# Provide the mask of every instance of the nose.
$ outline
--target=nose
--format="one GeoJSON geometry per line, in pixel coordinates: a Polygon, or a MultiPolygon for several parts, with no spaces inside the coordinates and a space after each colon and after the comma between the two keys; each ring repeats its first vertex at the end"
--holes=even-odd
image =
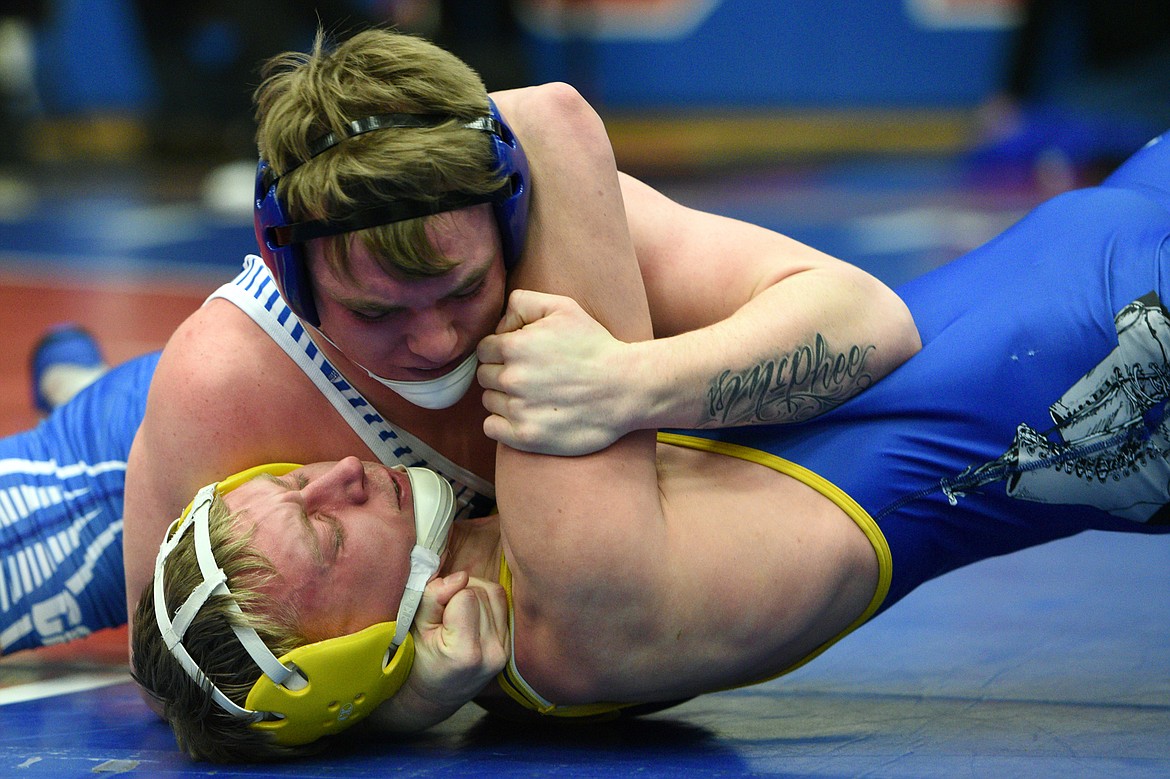
{"type": "Polygon", "coordinates": [[[364,467],[360,459],[351,456],[337,462],[316,478],[309,481],[302,490],[306,506],[347,505],[345,504],[360,505],[368,499],[364,467]]]}
{"type": "Polygon", "coordinates": [[[430,307],[415,314],[412,318],[407,335],[407,345],[412,353],[428,361],[432,367],[439,367],[458,357],[459,336],[455,321],[448,315],[436,307],[430,307]]]}

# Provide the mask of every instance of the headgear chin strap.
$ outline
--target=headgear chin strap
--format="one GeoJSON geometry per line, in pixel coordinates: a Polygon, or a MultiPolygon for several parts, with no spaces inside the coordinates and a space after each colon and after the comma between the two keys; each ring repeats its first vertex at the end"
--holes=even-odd
{"type": "Polygon", "coordinates": [[[477,353],[473,351],[458,366],[442,376],[428,380],[414,381],[392,380],[378,375],[363,366],[359,366],[373,379],[413,404],[420,407],[434,410],[448,408],[458,402],[469,390],[475,378],[478,365],[477,353]]]}
{"type": "MultiPolygon", "coordinates": [[[[298,317],[317,328],[320,324],[303,247],[305,241],[458,209],[485,202],[492,203],[506,267],[510,268],[518,261],[525,241],[530,190],[529,167],[524,151],[492,100],[488,98],[489,114],[466,123],[463,127],[488,134],[495,169],[505,181],[499,190],[484,195],[459,192],[446,193],[433,200],[397,199],[371,205],[339,220],[293,222],[289,219],[287,206],[278,193],[278,178],[266,160],[260,159],[257,168],[254,207],[254,227],[261,254],[286,302],[298,317]]],[[[453,120],[451,116],[392,113],[368,117],[350,122],[341,132],[327,134],[310,143],[310,159],[348,139],[365,133],[390,129],[433,127],[453,120]]],[[[280,174],[285,176],[308,160],[302,160],[280,174]]]]}
{"type": "MultiPolygon", "coordinates": [[[[352,362],[372,379],[386,387],[414,405],[431,410],[448,408],[461,400],[470,388],[475,378],[478,365],[477,352],[473,350],[465,359],[449,372],[433,379],[412,381],[389,379],[376,374],[364,365],[348,357],[352,362]]],[[[346,354],[331,337],[318,327],[312,326],[314,331],[341,353],[346,354]]]]}
{"type": "MultiPolygon", "coordinates": [[[[288,746],[302,745],[341,731],[358,722],[399,690],[408,677],[414,658],[414,644],[409,632],[427,582],[436,574],[454,514],[454,497],[450,483],[424,467],[405,469],[411,481],[415,512],[416,542],[411,554],[411,568],[395,622],[378,623],[354,634],[323,640],[296,648],[278,659],[252,628],[232,621],[232,630],[263,673],[248,694],[244,708],[233,702],[207,677],[183,644],[183,637],[197,614],[213,595],[231,595],[224,571],[216,563],[210,541],[209,510],[215,493],[224,494],[261,474],[283,475],[301,466],[293,464],[272,464],[253,468],[201,489],[192,502],[168,530],[156,560],[153,588],[156,621],[166,646],[189,676],[209,693],[214,703],[233,716],[248,721],[253,728],[269,731],[277,743],[288,746]],[[189,594],[172,619],[168,614],[163,583],[166,560],[188,529],[192,529],[197,559],[204,581],[189,594]]],[[[233,598],[228,609],[242,614],[233,598]]]]}
{"type": "Polygon", "coordinates": [[[416,541],[411,553],[411,569],[396,619],[395,642],[400,643],[407,638],[426,585],[437,571],[440,563],[439,555],[444,551],[455,511],[454,493],[450,483],[429,468],[404,468],[410,481],[413,499],[416,541]]]}

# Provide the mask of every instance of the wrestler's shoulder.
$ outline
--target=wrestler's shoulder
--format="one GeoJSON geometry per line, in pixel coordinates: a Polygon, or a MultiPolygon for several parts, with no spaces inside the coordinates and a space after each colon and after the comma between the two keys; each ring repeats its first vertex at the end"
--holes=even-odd
{"type": "Polygon", "coordinates": [[[258,366],[280,368],[280,362],[287,360],[279,346],[243,312],[227,301],[215,299],[208,302],[190,316],[175,330],[163,351],[159,371],[170,370],[189,373],[188,380],[206,382],[247,374],[256,375],[258,366]]]}
{"type": "Polygon", "coordinates": [[[213,417],[230,416],[229,409],[246,409],[253,413],[280,413],[283,399],[294,394],[297,386],[308,381],[293,362],[269,336],[234,305],[222,300],[212,300],[195,312],[177,328],[164,349],[152,383],[151,394],[164,405],[179,403],[187,414],[198,414],[200,408],[207,408],[213,417]],[[280,388],[282,392],[266,392],[265,388],[280,388]]]}

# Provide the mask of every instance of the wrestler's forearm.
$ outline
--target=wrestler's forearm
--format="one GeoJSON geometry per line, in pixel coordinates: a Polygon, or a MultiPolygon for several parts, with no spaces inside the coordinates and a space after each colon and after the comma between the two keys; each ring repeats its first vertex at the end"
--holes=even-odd
{"type": "MultiPolygon", "coordinates": [[[[520,290],[512,294],[500,333],[481,341],[479,375],[485,407],[492,413],[483,426],[489,436],[520,450],[575,456],[598,450],[630,431],[675,427],[719,427],[800,422],[834,408],[880,379],[917,351],[921,341],[907,308],[889,288],[864,272],[841,262],[814,257],[815,262],[792,268],[761,284],[761,291],[738,289],[742,304],[671,306],[667,335],[654,339],[617,340],[609,329],[616,320],[612,310],[604,313],[601,324],[572,299],[520,290]]],[[[628,305],[627,319],[645,319],[645,312],[628,305]]]]}
{"type": "Polygon", "coordinates": [[[452,704],[434,701],[418,694],[409,682],[393,697],[381,705],[371,717],[372,724],[382,732],[403,734],[419,732],[445,721],[462,707],[463,703],[452,704]]]}
{"type": "Polygon", "coordinates": [[[892,291],[868,275],[846,266],[805,270],[767,288],[725,320],[676,336],[627,345],[625,359],[613,371],[639,390],[630,396],[628,429],[672,427],[708,428],[802,422],[842,404],[886,375],[921,348],[919,336],[907,308],[892,291]]]}

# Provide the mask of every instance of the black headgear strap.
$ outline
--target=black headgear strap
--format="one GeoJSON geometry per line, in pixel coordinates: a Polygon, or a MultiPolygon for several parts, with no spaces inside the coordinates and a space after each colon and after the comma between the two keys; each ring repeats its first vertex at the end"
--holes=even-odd
{"type": "MultiPolygon", "coordinates": [[[[421,200],[400,199],[357,211],[347,217],[331,220],[313,220],[269,228],[275,246],[281,247],[323,237],[340,234],[463,208],[504,198],[511,194],[512,182],[508,181],[498,190],[484,194],[449,193],[435,199],[421,200]]],[[[372,131],[396,128],[423,128],[434,127],[451,120],[449,115],[390,113],[367,117],[349,122],[340,131],[327,133],[309,142],[309,157],[296,162],[280,175],[285,176],[308,161],[345,140],[372,131]]],[[[488,132],[501,136],[501,123],[489,115],[462,124],[464,128],[488,132]]],[[[270,187],[276,183],[277,176],[266,184],[270,187]]]]}
{"type": "Polygon", "coordinates": [[[449,193],[434,200],[397,200],[357,211],[341,219],[307,221],[269,228],[269,234],[276,246],[281,247],[323,237],[352,232],[368,228],[464,208],[505,198],[511,195],[512,183],[507,181],[502,189],[484,194],[449,193]]]}

